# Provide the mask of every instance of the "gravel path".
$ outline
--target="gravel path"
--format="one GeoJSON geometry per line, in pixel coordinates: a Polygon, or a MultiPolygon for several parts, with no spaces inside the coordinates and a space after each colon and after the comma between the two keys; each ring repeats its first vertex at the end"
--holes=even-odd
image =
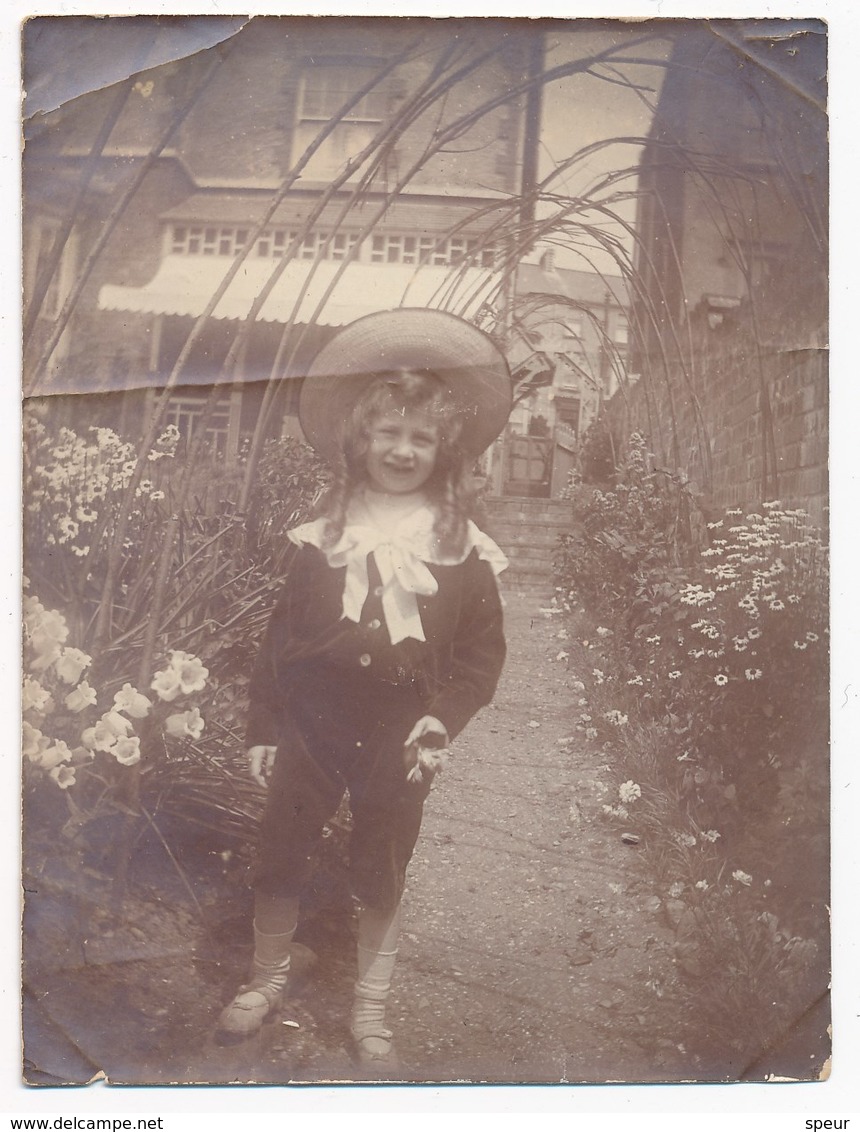
{"type": "Polygon", "coordinates": [[[457,746],[450,767],[431,800],[408,891],[397,998],[399,1046],[403,1059],[419,1079],[506,1081],[644,1081],[683,1076],[684,1054],[660,1031],[663,1009],[656,992],[672,978],[667,933],[642,910],[646,889],[637,850],[621,844],[617,832],[601,819],[608,767],[596,765],[597,753],[580,742],[565,743],[582,708],[573,684],[577,677],[559,658],[558,621],[542,614],[536,600],[510,597],[507,609],[508,663],[495,700],[467,729],[457,746]]]}

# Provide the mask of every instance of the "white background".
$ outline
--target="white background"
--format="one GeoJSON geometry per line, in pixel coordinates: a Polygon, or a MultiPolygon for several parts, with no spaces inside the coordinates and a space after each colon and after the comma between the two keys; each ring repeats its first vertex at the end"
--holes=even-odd
{"type": "Polygon", "coordinates": [[[857,544],[858,353],[857,220],[860,14],[851,11],[851,0],[782,0],[781,4],[639,0],[611,5],[564,1],[458,0],[456,7],[441,0],[345,0],[329,3],[255,3],[253,14],[601,17],[824,18],[829,24],[833,193],[832,354],[833,679],[834,999],[834,1066],[830,1081],[812,1084],[412,1088],[230,1087],[35,1089],[20,1085],[19,986],[19,744],[18,737],[19,607],[19,316],[20,22],[30,15],[244,15],[247,10],[214,0],[83,3],[5,1],[0,16],[0,186],[5,223],[0,231],[0,321],[7,390],[0,418],[0,475],[6,505],[0,513],[0,575],[3,595],[0,658],[5,711],[0,749],[0,828],[6,830],[0,867],[4,927],[0,963],[0,1130],[8,1128],[6,1114],[33,1116],[163,1116],[164,1132],[222,1132],[249,1118],[255,1129],[284,1128],[296,1113],[316,1113],[309,1119],[326,1127],[356,1113],[360,1127],[392,1127],[396,1114],[407,1113],[410,1126],[422,1128],[461,1113],[455,1127],[475,1114],[491,1114],[495,1127],[522,1126],[528,1114],[539,1114],[541,1128],[585,1126],[615,1130],[688,1129],[704,1132],[734,1123],[756,1129],[804,1129],[807,1118],[850,1118],[849,1132],[860,1132],[860,940],[858,934],[860,843],[860,769],[857,765],[860,706],[860,613],[857,544]]]}

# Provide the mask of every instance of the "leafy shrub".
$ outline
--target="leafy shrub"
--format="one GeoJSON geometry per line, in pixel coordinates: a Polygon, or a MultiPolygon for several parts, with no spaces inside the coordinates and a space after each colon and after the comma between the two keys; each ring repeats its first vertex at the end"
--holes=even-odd
{"type": "Polygon", "coordinates": [[[329,468],[309,446],[294,438],[286,436],[267,442],[258,465],[246,520],[249,552],[260,568],[276,576],[282,572],[284,554],[287,546],[286,531],[306,519],[330,481],[329,468]]]}
{"type": "Polygon", "coordinates": [[[683,507],[683,488],[652,468],[645,438],[634,432],[622,464],[618,467],[614,487],[581,492],[577,529],[562,537],[554,565],[561,584],[603,621],[616,616],[623,610],[628,627],[634,628],[652,605],[657,607],[668,594],[672,577],[680,579],[679,563],[685,548],[680,536],[680,517],[683,507]]]}
{"type": "Polygon", "coordinates": [[[53,423],[50,403],[28,408],[24,493],[27,566],[34,595],[25,600],[26,672],[24,690],[25,777],[31,798],[46,786],[63,790],[69,832],[143,803],[151,812],[194,804],[196,818],[228,830],[248,832],[260,810],[259,789],[249,780],[241,751],[247,681],[254,653],[279,586],[287,529],[307,517],[326,480],[326,472],[310,448],[294,440],[273,441],[265,449],[247,516],[237,508],[242,469],[204,460],[186,470],[175,457],[178,433],[169,427],[145,457],[152,471],[135,493],[124,543],[118,547],[115,532],[137,456],[136,446],[105,427],[80,433],[53,423]],[[108,558],[119,550],[119,584],[105,639],[94,641],[93,626],[108,558]],[[157,603],[158,615],[153,672],[140,674],[153,608],[157,603]]]}
{"type": "Polygon", "coordinates": [[[603,807],[606,817],[643,838],[665,913],[675,929],[679,968],[689,988],[691,1008],[706,1015],[708,1029],[751,1056],[801,1013],[826,988],[827,908],[828,573],[826,547],[801,511],[770,502],[746,516],[736,509],[707,525],[709,544],[698,550],[681,541],[670,494],[647,468],[643,438],[638,436],[613,488],[596,492],[583,505],[582,531],[569,535],[557,559],[560,601],[571,617],[569,660],[582,671],[582,712],[575,726],[586,740],[600,745],[617,778],[617,796],[603,807]]]}

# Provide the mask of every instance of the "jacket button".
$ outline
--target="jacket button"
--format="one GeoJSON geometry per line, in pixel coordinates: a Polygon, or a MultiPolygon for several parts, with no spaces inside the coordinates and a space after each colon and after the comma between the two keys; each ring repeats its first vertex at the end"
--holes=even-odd
{"type": "Polygon", "coordinates": [[[367,667],[371,665],[371,656],[366,653],[359,656],[359,662],[362,667],[367,667]]]}
{"type": "Polygon", "coordinates": [[[384,592],[384,587],[380,585],[375,587],[373,592],[376,597],[381,597],[384,592]]]}
{"type": "Polygon", "coordinates": [[[381,626],[381,620],[377,618],[373,618],[369,623],[368,627],[372,630],[378,630],[381,626]]]}

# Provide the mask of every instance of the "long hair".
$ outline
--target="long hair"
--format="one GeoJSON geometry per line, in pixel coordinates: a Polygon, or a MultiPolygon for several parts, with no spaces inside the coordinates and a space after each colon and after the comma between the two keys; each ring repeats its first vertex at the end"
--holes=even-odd
{"type": "Polygon", "coordinates": [[[472,496],[468,459],[459,442],[462,429],[462,413],[451,399],[439,377],[430,370],[397,369],[378,373],[357,401],[345,423],[342,434],[342,447],[332,486],[322,503],[320,513],[326,519],[325,546],[333,546],[343,534],[349,501],[356,488],[367,482],[366,461],[370,445],[371,428],[378,418],[392,411],[420,411],[428,414],[439,430],[439,442],[434,468],[424,488],[436,512],[434,531],[441,553],[456,555],[463,549],[472,496]]]}

